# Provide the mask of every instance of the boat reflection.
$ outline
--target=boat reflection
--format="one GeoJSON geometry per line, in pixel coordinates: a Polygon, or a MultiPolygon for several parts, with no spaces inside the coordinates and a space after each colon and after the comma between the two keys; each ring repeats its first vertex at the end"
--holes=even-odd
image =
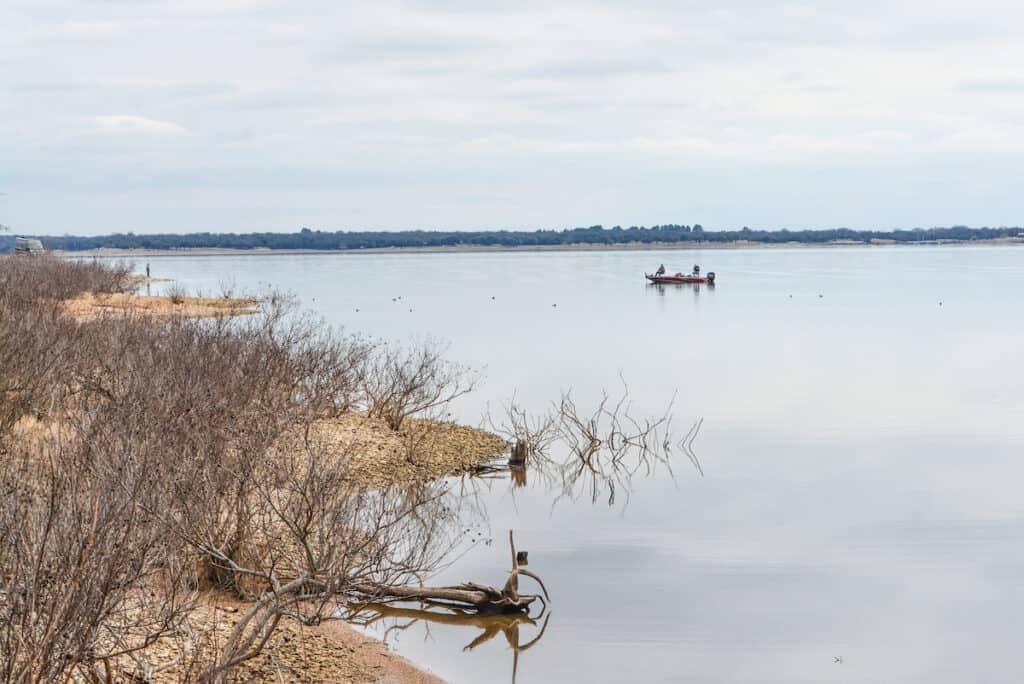
{"type": "Polygon", "coordinates": [[[678,290],[687,289],[692,290],[695,295],[699,295],[702,289],[706,289],[714,293],[716,287],[715,283],[647,283],[646,288],[649,290],[655,290],[659,296],[665,296],[667,290],[678,290]]]}

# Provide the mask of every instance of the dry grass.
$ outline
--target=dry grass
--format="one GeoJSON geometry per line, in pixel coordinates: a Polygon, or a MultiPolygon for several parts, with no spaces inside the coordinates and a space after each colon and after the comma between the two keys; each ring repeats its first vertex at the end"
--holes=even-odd
{"type": "Polygon", "coordinates": [[[131,313],[159,319],[184,318],[213,318],[253,314],[258,312],[259,300],[244,298],[212,298],[181,296],[148,296],[122,293],[106,294],[86,293],[62,302],[64,312],[79,321],[93,320],[112,313],[131,313]]]}

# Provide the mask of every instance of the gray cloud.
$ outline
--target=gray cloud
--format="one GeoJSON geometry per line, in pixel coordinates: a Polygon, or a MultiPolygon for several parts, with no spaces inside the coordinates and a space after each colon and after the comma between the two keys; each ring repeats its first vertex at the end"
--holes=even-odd
{"type": "Polygon", "coordinates": [[[967,93],[1000,94],[1020,94],[1024,93],[1024,79],[1011,79],[976,79],[964,81],[958,84],[958,90],[967,93]]]}
{"type": "Polygon", "coordinates": [[[343,64],[363,64],[377,62],[387,63],[396,61],[433,59],[462,56],[487,46],[486,42],[477,39],[454,36],[399,35],[397,36],[359,37],[338,40],[316,51],[316,56],[325,62],[343,64]]]}
{"type": "Polygon", "coordinates": [[[636,59],[627,57],[619,59],[611,59],[600,56],[595,56],[588,59],[556,60],[525,68],[510,71],[509,75],[514,77],[537,78],[562,80],[571,79],[598,79],[631,76],[666,74],[673,71],[664,61],[657,59],[636,59]]]}
{"type": "Polygon", "coordinates": [[[518,3],[406,0],[287,3],[280,0],[153,0],[145,3],[12,0],[0,6],[0,24],[7,28],[0,88],[0,152],[4,185],[18,191],[0,198],[0,222],[56,232],[124,229],[152,230],[198,226],[244,231],[254,220],[247,194],[257,192],[274,208],[274,225],[291,230],[290,214],[324,227],[489,226],[699,222],[708,227],[1020,223],[1019,200],[1008,179],[1024,146],[1023,84],[1007,66],[1024,58],[1012,29],[1024,19],[1024,8],[1008,1],[902,0],[899,13],[882,0],[839,6],[819,0],[726,0],[715,5],[648,0],[627,4],[602,0],[518,3]],[[156,200],[168,187],[187,189],[203,201],[164,204],[156,200]],[[971,95],[993,95],[982,109],[971,95]]]}

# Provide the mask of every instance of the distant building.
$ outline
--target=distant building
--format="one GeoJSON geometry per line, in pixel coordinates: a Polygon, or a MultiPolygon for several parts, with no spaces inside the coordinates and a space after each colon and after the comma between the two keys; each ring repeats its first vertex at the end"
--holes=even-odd
{"type": "Polygon", "coordinates": [[[15,237],[15,254],[40,254],[44,253],[44,249],[40,240],[31,238],[15,237]]]}

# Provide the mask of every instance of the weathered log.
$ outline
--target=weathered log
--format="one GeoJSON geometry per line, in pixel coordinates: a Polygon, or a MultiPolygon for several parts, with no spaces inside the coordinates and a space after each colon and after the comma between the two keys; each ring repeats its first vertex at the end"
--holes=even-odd
{"type": "Polygon", "coordinates": [[[536,574],[520,568],[519,556],[516,551],[511,529],[509,534],[512,562],[512,569],[505,586],[501,589],[491,586],[473,583],[466,583],[456,586],[437,587],[415,586],[398,586],[375,583],[360,583],[350,588],[352,592],[371,602],[398,601],[421,601],[460,605],[471,607],[481,614],[514,613],[528,612],[532,604],[538,600],[546,606],[549,597],[545,586],[536,574]],[[543,591],[543,595],[520,594],[518,590],[518,575],[524,575],[537,581],[543,591]]]}
{"type": "Polygon", "coordinates": [[[493,587],[470,584],[453,587],[429,587],[393,586],[374,584],[361,584],[352,588],[358,593],[378,601],[397,600],[410,600],[434,602],[440,602],[470,606],[482,614],[526,612],[538,596],[528,595],[521,596],[517,594],[507,595],[493,587]]]}

